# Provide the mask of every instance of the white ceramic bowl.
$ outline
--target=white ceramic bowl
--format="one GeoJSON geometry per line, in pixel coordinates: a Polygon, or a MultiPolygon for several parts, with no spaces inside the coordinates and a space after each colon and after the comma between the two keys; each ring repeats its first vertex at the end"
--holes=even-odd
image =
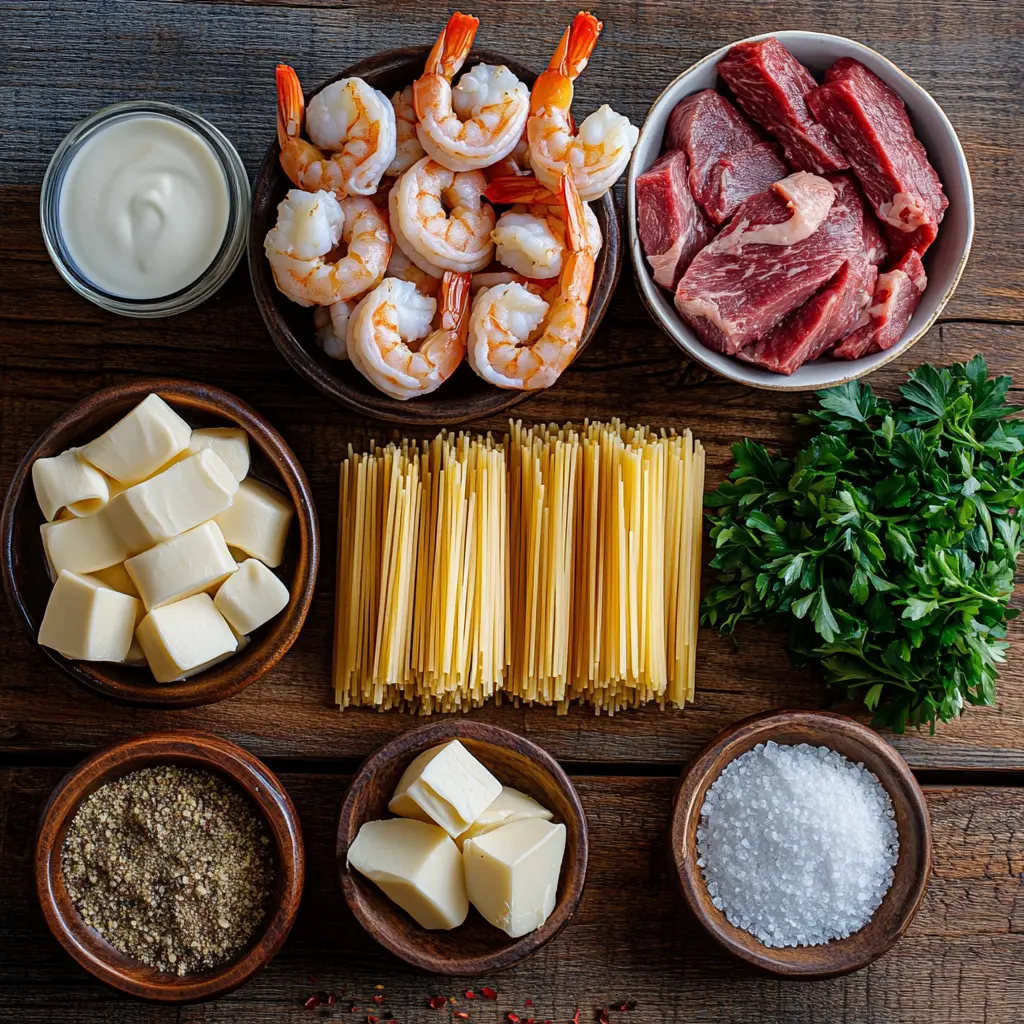
{"type": "Polygon", "coordinates": [[[627,184],[627,218],[633,266],[641,296],[656,321],[687,355],[728,379],[751,386],[775,390],[801,391],[830,387],[865,375],[899,356],[925,334],[951,297],[966,264],[974,233],[974,207],[970,173],[959,139],[945,114],[929,93],[882,55],[860,43],[835,35],[801,31],[780,31],[751,37],[743,42],[774,36],[820,79],[825,70],[842,57],[852,57],[862,62],[900,95],[906,105],[915,130],[943,184],[949,203],[937,237],[923,259],[929,284],[903,338],[888,350],[852,361],[834,360],[824,357],[804,365],[790,376],[773,373],[708,349],[676,312],[670,295],[653,282],[637,231],[635,182],[661,153],[665,129],[670,113],[683,97],[708,88],[719,87],[716,66],[734,43],[712,52],[672,81],[653,104],[644,123],[630,163],[627,184]]]}

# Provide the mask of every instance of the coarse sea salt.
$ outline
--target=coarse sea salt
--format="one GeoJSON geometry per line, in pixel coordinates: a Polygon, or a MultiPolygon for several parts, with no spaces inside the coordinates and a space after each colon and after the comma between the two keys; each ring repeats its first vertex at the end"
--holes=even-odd
{"type": "Polygon", "coordinates": [[[697,833],[698,858],[713,903],[731,923],[745,930],[770,947],[823,944],[853,934],[870,921],[892,883],[899,850],[898,833],[891,799],[875,775],[825,746],[780,745],[770,740],[737,757],[725,767],[706,794],[697,833]]]}

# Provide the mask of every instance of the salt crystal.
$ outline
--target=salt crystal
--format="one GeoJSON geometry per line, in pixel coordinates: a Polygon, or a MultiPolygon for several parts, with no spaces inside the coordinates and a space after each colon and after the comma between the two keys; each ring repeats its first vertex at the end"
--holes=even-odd
{"type": "Polygon", "coordinates": [[[871,919],[892,883],[899,850],[898,834],[891,799],[875,775],[825,746],[781,745],[769,740],[730,762],[706,793],[697,834],[699,862],[713,902],[734,926],[745,929],[769,947],[821,944],[857,932],[871,919]]]}

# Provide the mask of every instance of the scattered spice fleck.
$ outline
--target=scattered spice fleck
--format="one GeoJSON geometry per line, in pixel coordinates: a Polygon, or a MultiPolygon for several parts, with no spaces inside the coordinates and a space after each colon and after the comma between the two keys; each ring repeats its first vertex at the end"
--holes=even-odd
{"type": "Polygon", "coordinates": [[[601,1008],[598,1013],[597,1018],[600,1024],[609,1024],[609,1017],[608,1012],[606,1008],[601,1008]]]}
{"type": "Polygon", "coordinates": [[[448,999],[449,1003],[453,1005],[457,1005],[457,1001],[454,996],[450,996],[448,999]]]}
{"type": "Polygon", "coordinates": [[[439,995],[431,998],[428,1005],[435,1010],[443,1008],[447,1003],[447,999],[443,996],[439,995]]]}
{"type": "Polygon", "coordinates": [[[469,1013],[462,1011],[455,1011],[453,1016],[459,1019],[469,1019],[469,1013]]]}
{"type": "Polygon", "coordinates": [[[533,1002],[532,998],[527,998],[525,1001],[525,1005],[529,1007],[533,1006],[533,1002]]]}
{"type": "Polygon", "coordinates": [[[489,987],[485,986],[481,988],[481,992],[484,997],[489,1000],[496,1000],[498,994],[496,990],[489,987]]]}
{"type": "Polygon", "coordinates": [[[353,1013],[359,1012],[361,1008],[353,1002],[350,1007],[350,1012],[353,1013]]]}
{"type": "Polygon", "coordinates": [[[317,976],[309,972],[308,976],[309,982],[313,985],[318,987],[319,983],[317,976]]]}
{"type": "Polygon", "coordinates": [[[373,1001],[378,1005],[382,1004],[385,998],[383,994],[377,994],[373,996],[373,1001]]]}
{"type": "Polygon", "coordinates": [[[304,1004],[305,1007],[310,1009],[318,1007],[321,1005],[321,998],[315,994],[307,998],[304,1004]]]}
{"type": "Polygon", "coordinates": [[[379,1018],[373,1015],[367,1015],[367,1024],[378,1024],[379,1018]]]}
{"type": "Polygon", "coordinates": [[[383,991],[385,986],[382,984],[377,984],[374,988],[378,991],[383,991]]]}
{"type": "Polygon", "coordinates": [[[572,1019],[572,1024],[580,1024],[580,1016],[582,1011],[578,1008],[577,1008],[574,1015],[572,1019]]]}
{"type": "Polygon", "coordinates": [[[520,1017],[515,1013],[510,1011],[506,1015],[506,1020],[511,1024],[520,1024],[520,1017]]]}
{"type": "Polygon", "coordinates": [[[466,999],[476,999],[476,993],[471,989],[465,991],[464,995],[466,999]]]}
{"type": "Polygon", "coordinates": [[[327,1006],[333,1006],[335,1002],[335,995],[333,992],[328,994],[327,1001],[327,1006]]]}

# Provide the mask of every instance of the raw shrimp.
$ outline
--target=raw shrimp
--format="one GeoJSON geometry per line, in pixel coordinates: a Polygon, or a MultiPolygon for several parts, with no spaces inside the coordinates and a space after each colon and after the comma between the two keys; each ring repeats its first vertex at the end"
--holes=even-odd
{"type": "Polygon", "coordinates": [[[493,251],[491,236],[496,220],[493,208],[481,198],[488,182],[481,171],[453,172],[425,156],[398,179],[389,198],[391,220],[403,250],[417,265],[431,273],[431,267],[470,273],[481,269],[491,262],[493,251]]]}
{"type": "Polygon", "coordinates": [[[396,155],[384,174],[391,176],[396,176],[402,173],[426,154],[416,134],[417,119],[413,102],[413,88],[410,84],[404,89],[394,94],[391,100],[396,120],[397,142],[396,155]]]}
{"type": "Polygon", "coordinates": [[[594,259],[588,245],[583,223],[583,206],[571,176],[562,178],[561,189],[565,210],[567,251],[556,289],[545,299],[519,283],[503,284],[480,291],[474,300],[469,323],[468,361],[476,373],[491,384],[508,389],[533,390],[551,386],[575,356],[585,326],[594,270],[594,259]]]}
{"type": "Polygon", "coordinates": [[[328,357],[339,360],[347,360],[347,329],[351,314],[356,305],[355,301],[340,301],[328,306],[317,306],[313,313],[316,340],[318,345],[328,357]]]}
{"type": "Polygon", "coordinates": [[[560,175],[571,173],[581,198],[586,201],[597,199],[612,187],[624,171],[640,131],[625,118],[605,104],[586,118],[575,133],[570,112],[573,94],[573,82],[586,66],[602,27],[602,23],[588,13],[580,12],[566,30],[547,69],[538,77],[531,94],[531,108],[527,126],[531,167],[541,183],[556,192],[560,175]]]}
{"type": "Polygon", "coordinates": [[[438,38],[427,59],[424,73],[413,85],[413,100],[418,123],[416,129],[419,140],[427,154],[437,162],[454,171],[481,169],[503,159],[514,149],[520,138],[529,112],[529,90],[507,67],[481,64],[467,72],[453,91],[451,81],[467,57],[479,23],[477,18],[456,12],[438,38]]]}
{"type": "Polygon", "coordinates": [[[470,275],[449,272],[442,278],[440,303],[419,293],[411,282],[389,278],[368,294],[355,309],[349,322],[348,351],[352,363],[375,387],[394,398],[404,400],[433,392],[455,371],[465,355],[465,331],[470,275]],[[439,327],[431,331],[436,310],[440,315],[439,327]]]}
{"type": "Polygon", "coordinates": [[[426,272],[411,260],[398,245],[396,245],[387,266],[385,278],[396,278],[413,283],[421,294],[435,297],[440,287],[440,279],[444,272],[439,270],[436,275],[426,272]]]}
{"type": "Polygon", "coordinates": [[[278,289],[300,305],[329,305],[358,296],[379,283],[383,278],[392,248],[392,238],[385,215],[367,198],[352,197],[339,201],[331,192],[321,191],[313,193],[292,188],[278,207],[278,221],[265,237],[265,249],[278,289]],[[342,240],[347,244],[347,253],[332,263],[327,258],[342,240]]]}
{"type": "Polygon", "coordinates": [[[340,195],[372,195],[396,151],[396,131],[394,111],[388,99],[359,79],[349,78],[328,86],[311,101],[307,117],[301,86],[295,71],[287,65],[278,65],[276,75],[278,98],[278,133],[281,166],[293,183],[308,191],[328,190],[340,195]],[[313,143],[300,137],[304,123],[313,143]]]}

